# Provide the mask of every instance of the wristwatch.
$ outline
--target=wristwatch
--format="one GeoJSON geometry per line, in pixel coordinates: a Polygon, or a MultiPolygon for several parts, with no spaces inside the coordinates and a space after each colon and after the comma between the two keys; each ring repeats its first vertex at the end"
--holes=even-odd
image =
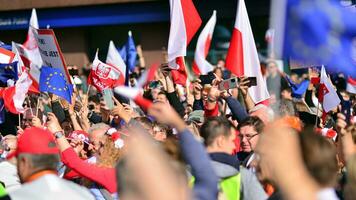
{"type": "Polygon", "coordinates": [[[64,135],[63,131],[57,131],[59,132],[55,132],[54,135],[56,139],[58,139],[64,136],[64,135]]]}

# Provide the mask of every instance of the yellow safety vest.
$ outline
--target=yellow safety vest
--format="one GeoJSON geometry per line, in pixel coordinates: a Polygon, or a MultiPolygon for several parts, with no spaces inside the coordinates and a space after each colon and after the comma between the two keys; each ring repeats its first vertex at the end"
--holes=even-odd
{"type": "MultiPolygon", "coordinates": [[[[222,192],[226,198],[228,200],[240,200],[240,196],[241,180],[241,175],[239,172],[238,174],[224,179],[220,180],[219,185],[219,187],[222,192]]],[[[192,176],[189,182],[189,186],[192,188],[194,186],[195,178],[192,176]]]]}

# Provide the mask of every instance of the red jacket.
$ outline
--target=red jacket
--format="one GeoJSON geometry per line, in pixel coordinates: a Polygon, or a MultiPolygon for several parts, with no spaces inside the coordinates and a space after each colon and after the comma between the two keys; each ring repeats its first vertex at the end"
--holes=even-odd
{"type": "Polygon", "coordinates": [[[67,166],[78,173],[79,175],[88,179],[102,186],[106,189],[111,193],[113,193],[117,192],[117,185],[115,173],[115,169],[113,168],[101,167],[88,163],[80,158],[79,157],[72,148],[67,149],[61,153],[62,162],[67,166]]]}

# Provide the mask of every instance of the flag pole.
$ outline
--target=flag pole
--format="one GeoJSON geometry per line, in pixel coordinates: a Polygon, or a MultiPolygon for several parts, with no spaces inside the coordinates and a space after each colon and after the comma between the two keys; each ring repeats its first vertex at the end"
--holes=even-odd
{"type": "Polygon", "coordinates": [[[21,116],[20,112],[18,115],[18,124],[20,128],[21,126],[21,118],[20,114],[21,116]]]}
{"type": "Polygon", "coordinates": [[[86,93],[87,98],[88,97],[91,85],[88,85],[87,92],[86,93]]]}
{"type": "Polygon", "coordinates": [[[317,106],[316,117],[315,128],[317,128],[317,124],[318,120],[317,122],[319,111],[320,102],[319,100],[317,106]]]}
{"type": "Polygon", "coordinates": [[[41,99],[40,95],[37,100],[36,109],[36,117],[38,117],[38,113],[40,102],[40,97],[41,99]]]}
{"type": "Polygon", "coordinates": [[[31,102],[29,98],[29,96],[27,96],[27,101],[29,105],[31,116],[35,116],[33,114],[31,102]]]}

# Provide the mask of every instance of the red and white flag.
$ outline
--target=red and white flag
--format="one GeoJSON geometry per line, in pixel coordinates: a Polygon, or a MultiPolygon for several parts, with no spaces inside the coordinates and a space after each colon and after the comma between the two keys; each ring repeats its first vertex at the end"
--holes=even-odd
{"type": "Polygon", "coordinates": [[[141,88],[137,87],[119,86],[118,86],[114,88],[114,92],[131,100],[132,100],[139,106],[144,110],[147,111],[150,106],[151,106],[153,102],[143,97],[142,91],[141,88]]]}
{"type": "Polygon", "coordinates": [[[94,61],[93,61],[91,70],[87,81],[89,85],[93,85],[99,92],[101,92],[105,89],[109,88],[113,88],[121,84],[120,79],[121,74],[122,74],[118,68],[114,66],[106,64],[98,59],[98,52],[97,50],[95,57],[94,61]]]}
{"type": "MultiPolygon", "coordinates": [[[[17,67],[18,77],[19,77],[23,74],[21,73],[26,73],[29,78],[30,78],[32,83],[29,89],[30,92],[35,93],[40,93],[39,90],[38,81],[37,83],[34,77],[33,77],[29,74],[25,64],[24,65],[23,58],[25,57],[21,56],[21,55],[19,51],[18,44],[17,44],[14,42],[12,42],[12,52],[15,53],[14,61],[18,61],[17,67]]],[[[40,73],[41,72],[38,72],[38,76],[40,73]]],[[[39,81],[39,76],[38,79],[39,81]]]]}
{"type": "Polygon", "coordinates": [[[193,0],[170,0],[170,18],[171,22],[169,38],[168,47],[168,59],[169,65],[172,69],[176,69],[185,68],[183,60],[183,57],[186,56],[186,49],[191,40],[195,34],[198,30],[202,22],[202,21],[192,1],[193,0]]]}
{"type": "Polygon", "coordinates": [[[323,106],[323,108],[326,113],[330,111],[339,105],[340,101],[340,100],[331,82],[326,73],[324,66],[322,66],[320,76],[319,95],[319,102],[321,102],[323,106]]]}
{"type": "Polygon", "coordinates": [[[356,79],[354,79],[350,77],[349,77],[347,81],[347,86],[346,88],[347,92],[354,94],[356,94],[356,79]]]}
{"type": "Polygon", "coordinates": [[[2,97],[4,101],[4,105],[7,110],[12,113],[17,114],[22,113],[26,110],[22,106],[31,85],[32,85],[32,81],[26,71],[22,71],[21,74],[16,82],[14,86],[9,86],[11,87],[5,88],[2,92],[2,97]]]}
{"type": "Polygon", "coordinates": [[[154,80],[155,76],[155,74],[158,70],[160,66],[159,64],[155,64],[151,65],[151,67],[144,71],[140,77],[137,81],[137,86],[135,87],[141,88],[143,87],[148,83],[153,80],[154,80]]]}
{"type": "Polygon", "coordinates": [[[110,41],[106,60],[106,64],[111,65],[115,67],[119,70],[120,74],[119,79],[120,84],[124,84],[125,83],[126,75],[126,65],[118,51],[113,42],[114,41],[110,41]]]}
{"type": "Polygon", "coordinates": [[[35,88],[39,88],[38,86],[40,74],[40,70],[43,63],[36,40],[34,36],[34,31],[39,28],[36,10],[32,8],[32,12],[31,17],[29,23],[29,27],[26,42],[22,45],[17,43],[13,43],[13,49],[15,46],[17,50],[21,56],[23,62],[24,62],[25,66],[29,67],[29,75],[33,82],[32,84],[35,88]]]}
{"type": "Polygon", "coordinates": [[[253,101],[256,103],[263,101],[269,98],[269,93],[268,93],[265,80],[263,78],[261,70],[257,51],[246,8],[244,0],[240,0],[238,4],[237,13],[235,21],[235,25],[233,31],[231,40],[226,59],[226,68],[230,70],[234,75],[239,76],[256,77],[257,81],[257,86],[250,87],[248,91],[253,101]]]}
{"type": "Polygon", "coordinates": [[[207,55],[208,55],[213,34],[216,22],[216,12],[215,9],[211,17],[203,29],[199,36],[195,52],[193,67],[193,71],[198,75],[202,74],[206,74],[214,69],[213,65],[209,63],[206,59],[207,55]]]}
{"type": "Polygon", "coordinates": [[[36,11],[35,9],[32,9],[32,12],[29,24],[30,24],[26,41],[25,42],[23,45],[25,49],[25,57],[27,57],[31,62],[33,64],[41,67],[43,62],[40,54],[37,42],[34,36],[34,31],[36,31],[36,29],[39,29],[38,21],[36,11]]]}

